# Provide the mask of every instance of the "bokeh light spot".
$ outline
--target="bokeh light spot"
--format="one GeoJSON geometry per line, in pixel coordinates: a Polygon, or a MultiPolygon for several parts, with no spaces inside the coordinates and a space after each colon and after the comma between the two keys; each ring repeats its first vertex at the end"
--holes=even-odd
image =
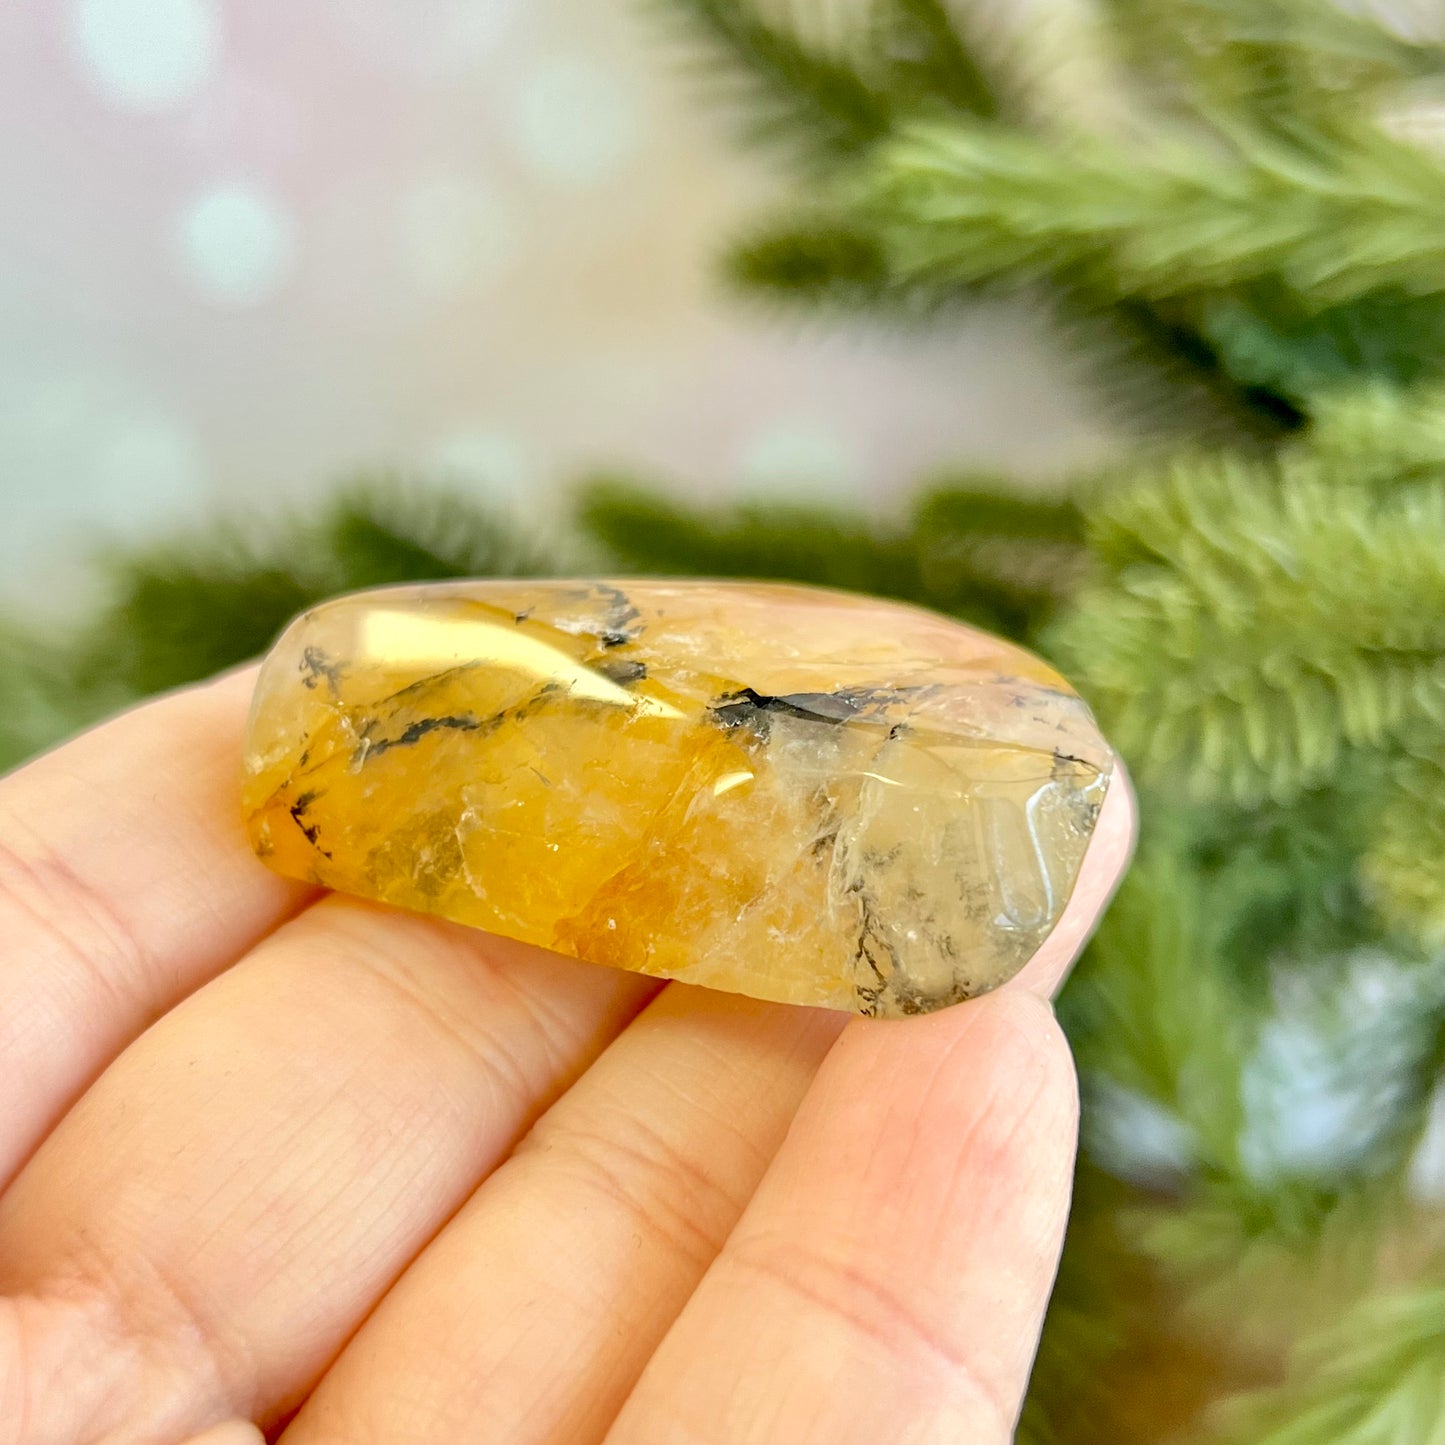
{"type": "Polygon", "coordinates": [[[465,485],[475,493],[493,502],[519,502],[525,499],[535,500],[537,483],[536,470],[526,442],[512,432],[479,427],[455,431],[443,437],[433,446],[427,459],[430,469],[446,480],[465,485]]]}
{"type": "Polygon", "coordinates": [[[478,61],[493,50],[506,31],[517,8],[517,0],[426,0],[425,4],[378,4],[371,0],[330,0],[328,8],[342,38],[370,63],[386,71],[429,83],[473,76],[478,61]]]}
{"type": "Polygon", "coordinates": [[[507,119],[516,149],[530,168],[544,179],[563,185],[586,185],[604,181],[640,149],[643,136],[642,120],[633,89],[603,65],[581,59],[557,58],[540,65],[525,77],[512,100],[507,119]]]}
{"type": "Polygon", "coordinates": [[[67,599],[67,589],[89,579],[89,550],[84,544],[90,528],[113,538],[141,538],[180,514],[202,494],[208,474],[200,439],[189,419],[175,409],[172,400],[148,386],[143,376],[92,369],[83,357],[73,356],[56,370],[37,369],[33,357],[22,363],[18,357],[0,358],[0,476],[23,478],[0,530],[0,578],[44,580],[44,586],[25,600],[46,605],[67,599]],[[52,570],[68,557],[75,565],[63,573],[52,570]]]}
{"type": "Polygon", "coordinates": [[[157,413],[131,415],[119,420],[104,444],[102,464],[98,467],[98,484],[107,495],[123,503],[138,496],[169,501],[188,500],[198,488],[204,471],[198,442],[187,424],[175,416],[157,413]]]}
{"type": "Polygon", "coordinates": [[[287,279],[294,265],[296,245],[294,223],[273,197],[245,183],[215,185],[191,201],[181,215],[179,237],[182,259],[190,279],[205,298],[217,305],[238,307],[256,304],[275,292],[287,279]]]}
{"type": "Polygon", "coordinates": [[[433,299],[450,299],[483,290],[516,260],[521,246],[522,226],[515,208],[507,198],[475,178],[434,173],[417,180],[403,200],[400,219],[403,262],[409,278],[423,295],[433,299]]]}
{"type": "Polygon", "coordinates": [[[112,103],[126,108],[149,111],[166,109],[192,98],[211,74],[219,49],[219,21],[213,0],[74,0],[71,15],[73,38],[93,85],[112,103]]]}
{"type": "Polygon", "coordinates": [[[759,431],[743,448],[739,468],[741,486],[745,491],[775,493],[785,497],[825,500],[836,498],[854,500],[859,490],[858,459],[848,441],[836,431],[817,422],[801,419],[775,422],[759,431]]]}

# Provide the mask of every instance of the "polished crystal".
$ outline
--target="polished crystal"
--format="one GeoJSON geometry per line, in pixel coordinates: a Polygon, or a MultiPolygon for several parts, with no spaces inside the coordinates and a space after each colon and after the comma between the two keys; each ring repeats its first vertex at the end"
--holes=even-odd
{"type": "Polygon", "coordinates": [[[1110,776],[1112,758],[1085,706],[1054,671],[1020,649],[927,611],[796,586],[701,582],[485,581],[390,589],[331,600],[294,621],[263,664],[249,727],[245,805],[253,847],[273,869],[335,889],[434,914],[591,961],[770,999],[890,1016],[932,1010],[993,988],[1019,970],[1057,921],[1074,885],[1110,776]]]}

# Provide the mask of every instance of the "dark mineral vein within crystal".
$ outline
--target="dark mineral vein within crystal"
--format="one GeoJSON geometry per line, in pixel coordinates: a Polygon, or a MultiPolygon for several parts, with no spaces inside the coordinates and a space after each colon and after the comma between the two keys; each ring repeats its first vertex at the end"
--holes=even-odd
{"type": "Polygon", "coordinates": [[[1112,759],[1086,708],[1057,675],[1027,653],[940,617],[906,607],[804,588],[749,584],[561,581],[465,583],[395,589],[341,598],[299,618],[272,651],[259,680],[247,747],[247,820],[256,852],[277,870],[390,903],[424,910],[590,960],[766,998],[888,1015],[927,1011],[997,986],[1021,967],[1056,922],[1071,892],[1110,777],[1112,759]]]}

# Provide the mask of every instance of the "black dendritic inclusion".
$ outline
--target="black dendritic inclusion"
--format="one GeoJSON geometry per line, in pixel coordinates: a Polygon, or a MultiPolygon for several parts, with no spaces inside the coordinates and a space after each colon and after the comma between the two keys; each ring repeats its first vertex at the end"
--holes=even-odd
{"type": "Polygon", "coordinates": [[[423,718],[411,723],[397,737],[380,740],[370,745],[367,757],[377,757],[392,748],[413,745],[429,734],[440,730],[473,731],[482,726],[482,721],[470,713],[423,718]]]}
{"type": "Polygon", "coordinates": [[[309,690],[314,690],[321,680],[325,680],[332,695],[339,696],[339,685],[344,673],[343,665],[334,661],[319,647],[313,645],[305,648],[299,668],[302,674],[302,684],[309,690]]]}
{"type": "MultiPolygon", "coordinates": [[[[855,997],[857,1011],[868,1018],[885,1014],[911,1016],[926,1013],[973,996],[976,991],[970,979],[955,976],[952,986],[944,997],[923,992],[911,984],[894,945],[889,939],[877,912],[877,903],[870,889],[860,880],[854,880],[846,889],[856,900],[859,911],[859,929],[853,962],[855,997]]],[[[951,960],[956,960],[956,951],[950,939],[944,938],[939,943],[951,960]]]]}
{"type": "Polygon", "coordinates": [[[618,685],[628,686],[647,678],[648,672],[646,663],[639,660],[617,659],[608,659],[597,665],[596,671],[618,685]]]}
{"type": "Polygon", "coordinates": [[[726,728],[747,727],[760,734],[766,734],[772,716],[786,716],[834,724],[839,724],[868,717],[881,717],[889,704],[898,701],[898,694],[885,689],[845,689],[834,692],[806,692],[777,695],[762,695],[750,687],[723,695],[710,704],[709,711],[714,721],[726,728]]]}
{"type": "MultiPolygon", "coordinates": [[[[382,724],[382,718],[372,717],[359,730],[360,741],[352,756],[353,768],[369,764],[394,749],[413,746],[434,734],[450,732],[491,732],[509,721],[515,721],[534,712],[565,691],[555,682],[549,681],[516,704],[488,717],[479,717],[470,712],[429,715],[412,721],[399,733],[391,737],[375,738],[375,732],[382,724]]],[[[414,692],[450,676],[448,672],[412,685],[405,692],[414,692]]]]}
{"type": "Polygon", "coordinates": [[[320,831],[318,826],[306,820],[305,815],[310,806],[321,796],[321,790],[306,790],[299,794],[289,807],[289,814],[312,846],[325,857],[329,859],[333,856],[329,851],[321,846],[319,841],[320,831]]]}
{"type": "MultiPolygon", "coordinates": [[[[604,649],[611,649],[636,641],[644,631],[642,614],[622,589],[605,583],[593,584],[589,583],[567,591],[563,596],[566,605],[559,614],[547,618],[551,626],[570,635],[592,638],[604,649]]],[[[531,607],[513,616],[519,626],[531,618],[537,609],[531,607]]]]}
{"type": "Polygon", "coordinates": [[[597,592],[607,600],[607,607],[598,636],[601,645],[606,648],[620,646],[636,640],[642,632],[642,614],[622,590],[611,586],[599,585],[597,592]]]}

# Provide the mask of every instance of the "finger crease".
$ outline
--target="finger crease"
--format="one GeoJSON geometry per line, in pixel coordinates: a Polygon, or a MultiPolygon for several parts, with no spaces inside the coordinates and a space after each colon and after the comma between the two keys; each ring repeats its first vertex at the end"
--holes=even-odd
{"type": "MultiPolygon", "coordinates": [[[[148,956],[135,933],[97,888],[37,838],[38,854],[33,857],[0,840],[0,914],[9,908],[29,918],[40,932],[53,941],[61,955],[70,959],[114,998],[128,1006],[151,1006],[142,986],[148,956]]],[[[7,830],[16,826],[15,819],[7,819],[7,830]]]]}
{"type": "Polygon", "coordinates": [[[730,1246],[724,1262],[770,1281],[812,1308],[821,1311],[895,1358],[905,1358],[919,1346],[978,1399],[1003,1428],[1006,1439],[1016,1417],[1016,1405],[959,1350],[944,1332],[923,1318],[913,1302],[866,1271],[820,1253],[816,1248],[791,1238],[780,1247],[755,1236],[730,1246]]]}
{"type": "Polygon", "coordinates": [[[552,1126],[542,1143],[556,1145],[589,1184],[640,1221],[649,1234],[659,1234],[678,1252],[702,1265],[712,1260],[721,1248],[727,1229],[741,1212],[744,1202],[708,1169],[674,1145],[646,1121],[635,1117],[626,1124],[627,1135],[604,1136],[578,1128],[552,1126]]]}
{"type": "MultiPolygon", "coordinates": [[[[519,1002],[518,1018],[509,1018],[504,1029],[485,1028],[474,1031],[462,1028],[411,974],[383,950],[364,948],[351,954],[378,982],[421,1014],[425,1021],[485,1068],[509,1098],[526,1105],[545,1091],[547,1080],[566,1068],[565,1041],[557,1036],[565,1029],[537,1007],[531,994],[513,985],[509,988],[519,1002]],[[531,1067],[523,1061],[536,1055],[538,1066],[531,1067]]],[[[479,978],[493,983],[501,979],[500,970],[485,961],[478,965],[479,978]]]]}

